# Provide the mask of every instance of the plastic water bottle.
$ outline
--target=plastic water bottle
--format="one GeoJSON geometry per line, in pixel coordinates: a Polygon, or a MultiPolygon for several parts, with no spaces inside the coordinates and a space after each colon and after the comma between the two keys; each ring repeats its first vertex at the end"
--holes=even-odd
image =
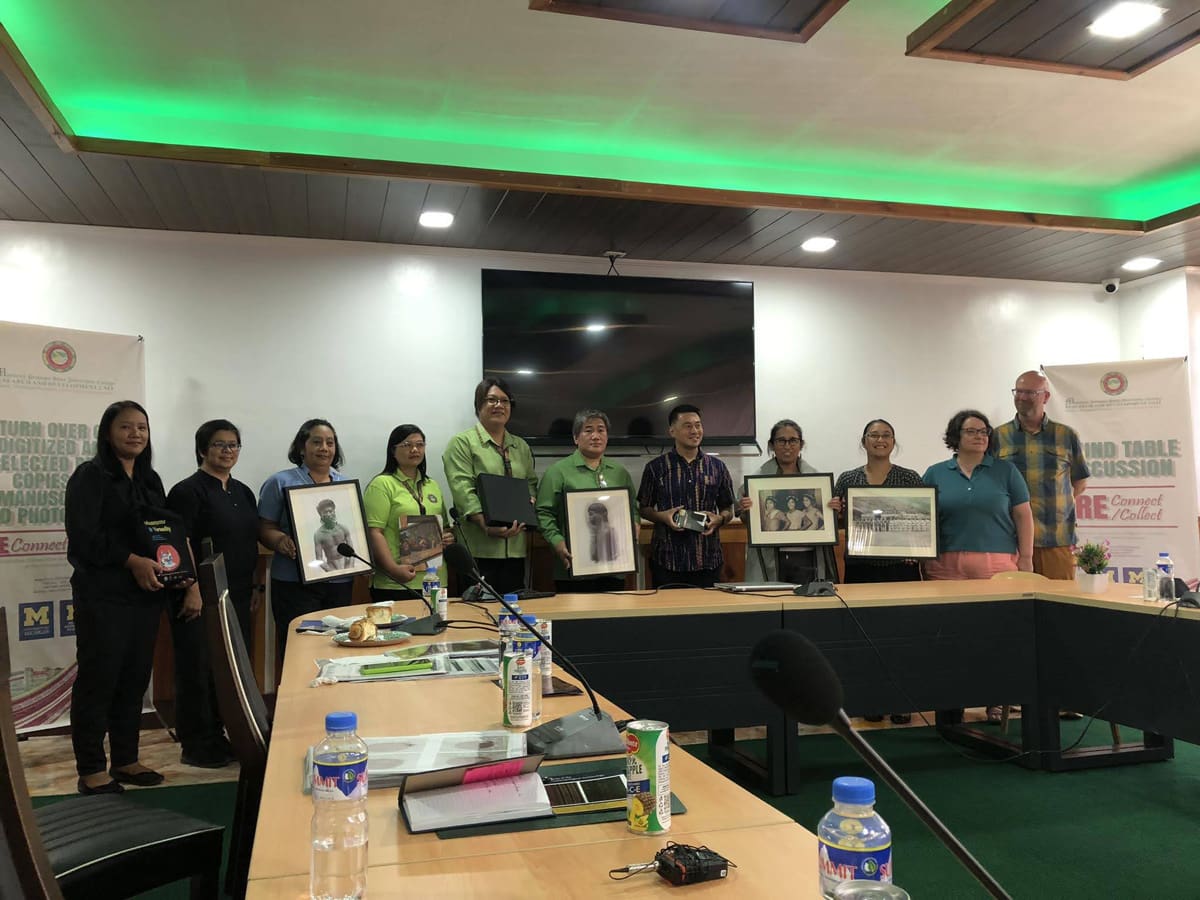
{"type": "Polygon", "coordinates": [[[431,613],[438,613],[441,589],[440,581],[436,566],[429,565],[426,570],[422,580],[422,596],[431,613]]]}
{"type": "Polygon", "coordinates": [[[310,893],[312,900],[356,900],[365,896],[368,846],[367,783],[367,746],[356,733],[357,718],[354,712],[332,712],[325,719],[326,737],[315,749],[312,777],[312,795],[313,803],[310,893]]]}
{"type": "MultiPolygon", "coordinates": [[[[542,645],[539,652],[542,689],[542,696],[551,696],[554,690],[552,668],[552,653],[546,646],[542,645]]],[[[537,627],[543,638],[552,642],[552,621],[545,619],[537,619],[537,627]]]]}
{"type": "Polygon", "coordinates": [[[1173,569],[1173,562],[1167,551],[1159,553],[1156,565],[1158,572],[1159,599],[1173,602],[1175,591],[1173,569]]]}
{"type": "Polygon", "coordinates": [[[818,822],[820,886],[824,897],[831,898],[835,887],[844,881],[863,880],[891,883],[893,879],[891,830],[874,809],[875,787],[869,779],[848,776],[836,778],[833,783],[832,798],[835,806],[818,822]]]}
{"type": "Polygon", "coordinates": [[[504,599],[514,611],[516,615],[503,608],[497,613],[499,645],[499,657],[502,664],[505,655],[511,650],[512,641],[523,627],[520,623],[521,610],[517,593],[504,594],[504,599]]]}

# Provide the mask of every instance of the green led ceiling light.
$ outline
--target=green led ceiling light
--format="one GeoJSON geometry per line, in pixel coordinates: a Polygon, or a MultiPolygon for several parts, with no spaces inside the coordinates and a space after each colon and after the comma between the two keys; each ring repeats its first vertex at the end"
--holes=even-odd
{"type": "Polygon", "coordinates": [[[241,45],[243,18],[253,16],[254,3],[158,4],[150,23],[131,15],[151,8],[139,3],[83,4],[75,0],[0,0],[0,22],[67,129],[77,139],[378,161],[707,189],[1062,216],[1145,221],[1200,202],[1200,164],[1195,163],[1125,184],[1053,183],[1038,171],[965,164],[931,152],[924,158],[903,157],[870,147],[829,146],[816,141],[784,148],[749,146],[736,135],[696,138],[668,114],[634,121],[586,114],[595,97],[575,96],[549,82],[538,95],[510,85],[398,72],[382,83],[352,70],[353,61],[314,58],[304,47],[241,45]],[[197,48],[212,40],[211,52],[178,53],[177,43],[197,48]],[[441,97],[455,91],[457,111],[446,112],[441,97]]]}

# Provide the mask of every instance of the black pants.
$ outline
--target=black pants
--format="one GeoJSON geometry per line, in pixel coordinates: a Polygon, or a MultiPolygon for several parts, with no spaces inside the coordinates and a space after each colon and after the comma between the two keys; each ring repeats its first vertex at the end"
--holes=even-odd
{"type": "Polygon", "coordinates": [[[219,715],[203,616],[217,614],[215,608],[189,621],[178,616],[183,604],[184,592],[178,592],[168,605],[174,653],[176,732],[184,753],[191,755],[203,755],[214,752],[219,748],[223,734],[223,728],[219,715]]]}
{"type": "Polygon", "coordinates": [[[920,581],[920,573],[919,566],[915,564],[899,561],[885,565],[871,565],[848,558],[845,562],[845,583],[882,583],[920,581]]]}
{"type": "Polygon", "coordinates": [[[145,600],[122,603],[96,599],[75,599],[75,620],[77,651],[77,671],[71,698],[72,743],[78,774],[84,776],[106,771],[106,756],[103,743],[106,732],[110,741],[112,767],[124,767],[137,763],[143,697],[149,684],[159,623],[164,604],[161,599],[149,594],[145,600]]]}
{"type": "Polygon", "coordinates": [[[516,558],[495,558],[477,557],[476,561],[484,579],[501,594],[521,591],[525,586],[525,561],[524,557],[516,558]]]}
{"type": "Polygon", "coordinates": [[[276,633],[278,654],[282,661],[287,640],[289,625],[293,619],[328,609],[349,605],[352,601],[352,582],[325,582],[309,585],[272,578],[271,583],[271,604],[276,633]]]}
{"type": "Polygon", "coordinates": [[[654,588],[680,588],[697,587],[701,588],[712,587],[716,582],[719,576],[719,568],[693,571],[677,571],[668,569],[656,561],[650,560],[654,588]]]}
{"type": "Polygon", "coordinates": [[[603,576],[605,577],[588,578],[573,580],[554,580],[555,592],[564,593],[591,594],[612,591],[621,591],[625,589],[625,578],[616,576],[603,576]]]}

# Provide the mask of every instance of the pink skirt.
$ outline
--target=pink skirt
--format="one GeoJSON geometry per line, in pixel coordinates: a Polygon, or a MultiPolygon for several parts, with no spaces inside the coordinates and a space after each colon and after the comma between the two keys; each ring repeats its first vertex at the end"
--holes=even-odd
{"type": "Polygon", "coordinates": [[[1011,554],[990,552],[948,551],[936,558],[925,562],[925,578],[929,580],[951,580],[988,579],[998,573],[1018,570],[1018,554],[1011,554]]]}

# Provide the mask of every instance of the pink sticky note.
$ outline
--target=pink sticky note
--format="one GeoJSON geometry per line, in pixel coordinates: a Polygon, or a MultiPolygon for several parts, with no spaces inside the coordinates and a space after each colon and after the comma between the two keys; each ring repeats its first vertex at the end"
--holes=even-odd
{"type": "Polygon", "coordinates": [[[517,775],[521,773],[525,760],[520,758],[511,760],[504,760],[488,765],[470,769],[464,775],[463,783],[467,784],[517,775]]]}

